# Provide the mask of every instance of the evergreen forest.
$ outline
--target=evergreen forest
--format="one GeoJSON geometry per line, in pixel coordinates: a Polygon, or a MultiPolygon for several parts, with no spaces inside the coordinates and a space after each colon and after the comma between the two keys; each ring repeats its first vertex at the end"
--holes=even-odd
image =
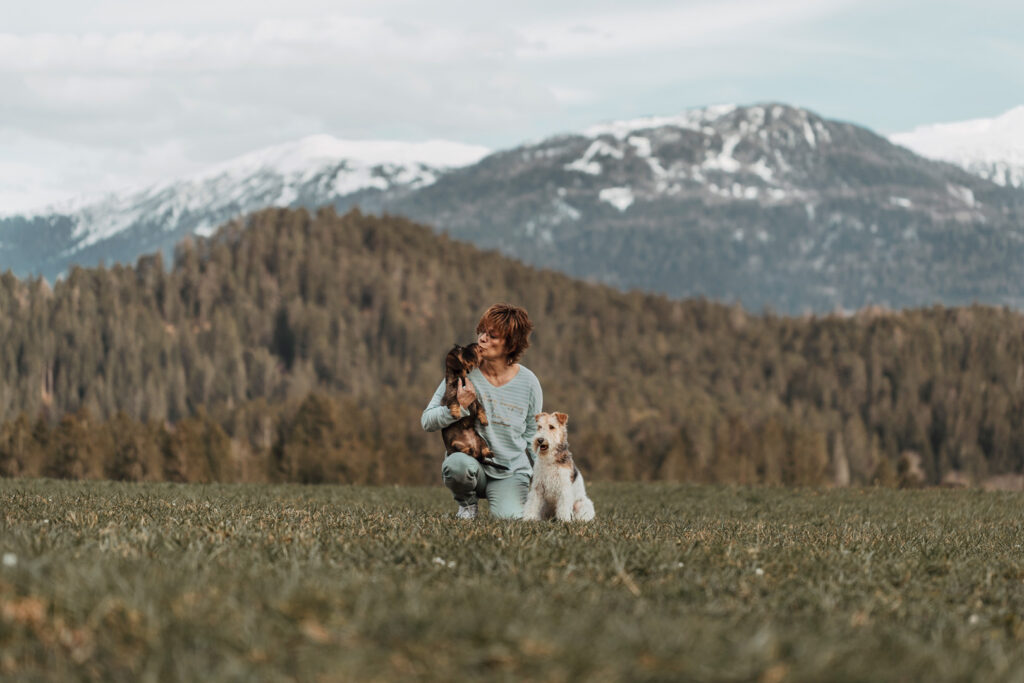
{"type": "Polygon", "coordinates": [[[142,256],[134,266],[75,268],[51,287],[45,280],[0,275],[0,475],[151,481],[286,481],[310,483],[440,484],[441,434],[422,432],[419,417],[443,374],[443,357],[452,344],[472,341],[477,320],[487,306],[501,300],[525,306],[537,327],[522,362],[539,375],[547,409],[569,412],[571,450],[588,480],[662,480],[781,485],[913,485],[983,481],[1024,470],[1024,315],[1008,308],[939,306],[897,312],[875,308],[848,315],[789,317],[701,300],[681,300],[583,282],[450,239],[397,216],[376,217],[324,208],[318,211],[269,209],[228,224],[209,238],[188,238],[166,263],[160,255],[142,256]]]}

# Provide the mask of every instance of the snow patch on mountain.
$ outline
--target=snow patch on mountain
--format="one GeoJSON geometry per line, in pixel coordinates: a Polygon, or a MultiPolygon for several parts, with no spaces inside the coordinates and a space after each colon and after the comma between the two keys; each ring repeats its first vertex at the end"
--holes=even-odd
{"type": "Polygon", "coordinates": [[[894,143],[906,147],[923,156],[956,164],[968,171],[1004,186],[1024,187],[1024,104],[994,118],[983,118],[951,123],[932,124],[918,127],[908,132],[894,134],[888,137],[894,143]]]}
{"type": "Polygon", "coordinates": [[[727,173],[736,173],[742,166],[740,162],[733,157],[733,151],[742,138],[740,134],[733,134],[728,136],[724,141],[721,151],[717,153],[709,150],[707,153],[708,156],[702,164],[703,170],[712,170],[721,171],[727,173]]]}
{"type": "Polygon", "coordinates": [[[694,184],[702,185],[711,195],[727,198],[781,202],[799,195],[800,178],[796,178],[784,152],[795,151],[799,155],[832,143],[832,136],[827,125],[811,112],[789,106],[768,104],[744,107],[728,104],[688,110],[674,116],[639,118],[600,124],[583,130],[583,136],[592,140],[582,156],[564,165],[565,169],[596,176],[604,172],[612,159],[621,160],[629,155],[644,161],[650,169],[649,183],[639,195],[646,199],[695,191],[694,184]],[[686,130],[704,137],[703,150],[698,147],[696,160],[677,157],[679,146],[694,149],[694,140],[686,130]],[[750,175],[757,177],[760,182],[751,182],[750,175]]]}
{"type": "Polygon", "coordinates": [[[745,186],[735,182],[730,185],[721,187],[714,183],[709,184],[708,189],[711,193],[724,198],[742,200],[757,200],[761,193],[761,189],[755,186],[745,186]]]}
{"type": "Polygon", "coordinates": [[[772,168],[768,166],[766,159],[760,157],[754,164],[749,167],[749,170],[756,175],[762,178],[765,182],[770,184],[774,182],[774,172],[772,168]]]}
{"type": "Polygon", "coordinates": [[[813,130],[809,122],[805,119],[802,123],[804,136],[810,146],[813,148],[817,147],[817,141],[813,130]]]}
{"type": "Polygon", "coordinates": [[[210,237],[216,230],[217,226],[209,222],[204,220],[194,229],[194,233],[202,237],[210,237]]]}
{"type": "Polygon", "coordinates": [[[578,221],[582,215],[580,211],[560,198],[555,200],[554,205],[556,212],[557,222],[561,223],[564,220],[578,221]]]}
{"type": "Polygon", "coordinates": [[[602,165],[594,159],[600,156],[607,156],[620,160],[624,158],[624,153],[620,150],[600,140],[596,140],[590,145],[581,158],[565,165],[565,169],[592,175],[599,175],[602,171],[602,165]]]}
{"type": "Polygon", "coordinates": [[[249,175],[264,169],[270,169],[281,175],[310,178],[320,168],[346,160],[363,168],[381,165],[425,165],[435,167],[451,167],[467,165],[478,161],[490,152],[488,148],[441,140],[433,140],[413,143],[396,141],[344,140],[327,135],[313,135],[296,141],[262,149],[213,166],[192,178],[196,180],[204,180],[225,174],[238,175],[249,175]]]}
{"type": "Polygon", "coordinates": [[[968,188],[959,185],[947,184],[947,190],[950,195],[958,199],[968,206],[973,208],[976,204],[976,202],[973,191],[968,188]]]}
{"type": "Polygon", "coordinates": [[[627,142],[635,149],[637,156],[646,158],[651,156],[652,148],[650,139],[646,137],[636,136],[631,136],[627,138],[627,142]]]}
{"type": "Polygon", "coordinates": [[[609,135],[621,140],[625,139],[638,131],[671,126],[697,131],[701,131],[708,124],[735,111],[738,107],[733,104],[725,104],[687,110],[678,115],[670,116],[661,116],[638,118],[594,125],[585,129],[583,135],[591,138],[609,135]]]}
{"type": "Polygon", "coordinates": [[[211,220],[220,222],[249,211],[269,206],[289,207],[304,198],[315,203],[327,203],[338,197],[369,189],[384,190],[401,185],[414,189],[433,184],[443,170],[476,162],[489,153],[488,148],[438,140],[415,143],[341,140],[325,135],[314,135],[295,142],[266,148],[212,166],[192,176],[139,190],[95,198],[77,198],[45,209],[32,215],[71,215],[74,221],[73,243],[64,253],[71,254],[85,247],[110,238],[131,227],[144,223],[169,231],[179,228],[190,215],[205,215],[192,231],[210,230],[211,220]]]}
{"type": "Polygon", "coordinates": [[[599,199],[610,204],[621,212],[623,212],[633,204],[635,199],[632,189],[628,187],[613,187],[602,189],[599,193],[599,199]]]}

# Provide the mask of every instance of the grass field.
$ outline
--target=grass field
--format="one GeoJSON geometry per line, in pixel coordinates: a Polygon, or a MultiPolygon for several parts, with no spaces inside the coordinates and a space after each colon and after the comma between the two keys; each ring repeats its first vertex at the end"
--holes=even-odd
{"type": "Polygon", "coordinates": [[[194,680],[641,680],[1024,680],[1024,496],[971,491],[797,490],[625,484],[590,486],[600,519],[588,526],[451,519],[453,505],[442,487],[425,489],[265,486],[195,486],[4,480],[0,482],[0,678],[11,679],[194,680]]]}

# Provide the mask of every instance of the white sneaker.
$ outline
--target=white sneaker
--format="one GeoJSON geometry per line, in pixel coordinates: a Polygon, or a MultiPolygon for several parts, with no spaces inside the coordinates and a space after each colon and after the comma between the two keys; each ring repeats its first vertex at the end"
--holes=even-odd
{"type": "Polygon", "coordinates": [[[476,518],[477,514],[477,504],[475,504],[460,506],[455,517],[458,519],[462,519],[471,520],[476,518]]]}

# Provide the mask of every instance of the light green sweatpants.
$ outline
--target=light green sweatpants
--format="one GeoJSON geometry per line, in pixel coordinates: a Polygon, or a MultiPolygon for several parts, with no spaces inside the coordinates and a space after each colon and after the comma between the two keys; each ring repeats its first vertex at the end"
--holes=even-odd
{"type": "Polygon", "coordinates": [[[444,483],[453,493],[454,499],[461,505],[472,505],[481,497],[485,497],[489,503],[492,517],[518,519],[522,518],[524,506],[530,486],[531,476],[529,472],[521,471],[504,478],[490,478],[477,460],[467,454],[456,452],[446,457],[442,465],[442,474],[444,483]]]}

